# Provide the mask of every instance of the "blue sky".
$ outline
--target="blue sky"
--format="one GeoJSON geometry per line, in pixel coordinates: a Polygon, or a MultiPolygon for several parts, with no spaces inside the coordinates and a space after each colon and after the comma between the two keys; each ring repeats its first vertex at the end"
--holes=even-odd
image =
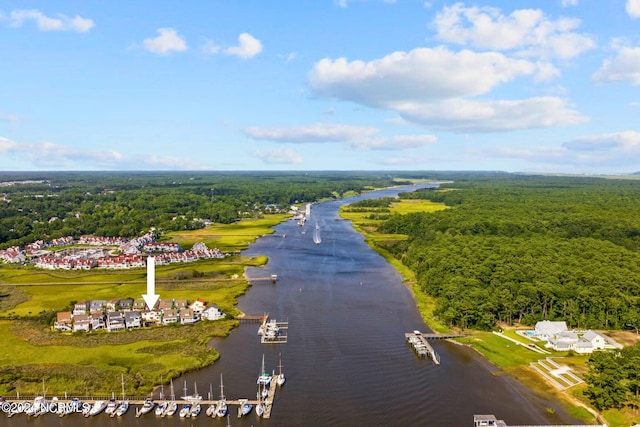
{"type": "Polygon", "coordinates": [[[367,0],[71,1],[0,1],[0,170],[491,170],[570,173],[628,173],[640,170],[640,0],[576,0],[452,2],[445,1],[367,0]]]}

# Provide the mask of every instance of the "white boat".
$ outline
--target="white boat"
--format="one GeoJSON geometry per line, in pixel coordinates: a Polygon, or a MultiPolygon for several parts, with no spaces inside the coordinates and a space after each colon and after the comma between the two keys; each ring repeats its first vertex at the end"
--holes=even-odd
{"type": "Polygon", "coordinates": [[[263,353],[261,369],[257,380],[257,384],[260,385],[267,386],[270,384],[272,377],[269,373],[265,371],[264,360],[264,355],[263,353]]]}
{"type": "Polygon", "coordinates": [[[170,416],[174,415],[177,410],[178,406],[177,402],[173,400],[168,403],[166,411],[164,412],[162,416],[170,416]]]}
{"type": "Polygon", "coordinates": [[[205,414],[206,416],[211,417],[215,417],[216,415],[216,403],[212,404],[206,409],[205,414]]]}
{"type": "Polygon", "coordinates": [[[162,416],[166,410],[168,406],[169,402],[165,401],[163,401],[156,406],[155,411],[155,415],[158,416],[162,416]]]}
{"type": "Polygon", "coordinates": [[[43,404],[45,400],[44,396],[36,396],[33,401],[34,402],[30,402],[30,406],[25,410],[24,411],[25,414],[29,416],[37,416],[39,413],[43,404]]]}
{"type": "Polygon", "coordinates": [[[279,363],[278,368],[279,366],[279,373],[276,378],[276,381],[278,386],[282,386],[285,383],[286,379],[284,373],[283,374],[282,369],[281,354],[280,356],[279,363]]]}
{"type": "Polygon", "coordinates": [[[93,405],[89,411],[87,416],[93,416],[97,415],[106,409],[108,403],[102,400],[96,400],[93,405]]]}
{"type": "Polygon", "coordinates": [[[156,405],[154,401],[152,399],[148,398],[147,398],[142,406],[137,412],[136,417],[139,417],[148,413],[152,411],[156,405]]]}
{"type": "Polygon", "coordinates": [[[116,416],[120,417],[124,415],[128,410],[129,408],[129,404],[128,400],[124,400],[120,402],[120,404],[115,413],[116,416]]]}
{"type": "Polygon", "coordinates": [[[113,397],[112,397],[107,404],[106,408],[105,409],[105,414],[110,415],[108,416],[113,416],[119,405],[115,398],[113,397]]]}
{"type": "Polygon", "coordinates": [[[179,416],[180,418],[184,418],[188,416],[190,414],[191,408],[191,404],[188,403],[183,405],[179,412],[179,416]]]}
{"type": "Polygon", "coordinates": [[[227,415],[228,409],[224,395],[224,389],[222,375],[221,373],[221,392],[220,399],[217,405],[216,412],[216,416],[221,418],[227,415]]]}
{"type": "Polygon", "coordinates": [[[201,411],[201,407],[200,403],[197,403],[193,404],[189,414],[189,416],[193,418],[198,416],[199,415],[201,411]]]}

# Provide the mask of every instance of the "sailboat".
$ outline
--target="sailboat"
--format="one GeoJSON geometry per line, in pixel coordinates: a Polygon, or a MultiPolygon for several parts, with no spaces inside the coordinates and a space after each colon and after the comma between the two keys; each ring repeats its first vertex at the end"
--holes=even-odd
{"type": "Polygon", "coordinates": [[[279,366],[278,364],[279,369],[279,373],[277,377],[276,376],[276,381],[278,385],[278,386],[282,386],[285,383],[286,379],[284,374],[282,371],[282,366],[281,355],[280,353],[279,366]]]}
{"type": "Polygon", "coordinates": [[[223,383],[222,374],[220,375],[221,379],[221,387],[220,385],[221,391],[220,400],[218,403],[216,411],[216,416],[220,417],[221,418],[227,415],[228,409],[224,395],[223,389],[224,389],[223,383]]]}
{"type": "MultiPolygon", "coordinates": [[[[215,417],[216,411],[216,405],[217,404],[213,403],[205,410],[205,415],[209,417],[215,417]]],[[[208,399],[211,400],[213,395],[212,389],[212,385],[210,383],[210,389],[208,399]]]]}
{"type": "Polygon", "coordinates": [[[253,406],[248,402],[248,399],[238,399],[240,405],[238,409],[238,416],[239,418],[251,412],[253,406]]]}
{"type": "Polygon", "coordinates": [[[160,394],[159,396],[161,401],[155,409],[155,415],[158,416],[162,416],[166,410],[168,403],[165,398],[164,391],[164,386],[161,380],[161,389],[160,394]]]}
{"type": "Polygon", "coordinates": [[[168,404],[166,409],[162,416],[170,416],[174,415],[177,410],[178,405],[177,404],[175,397],[174,388],[172,380],[171,381],[170,385],[171,395],[171,399],[168,404]]]}
{"type": "Polygon", "coordinates": [[[263,353],[261,369],[257,380],[257,384],[260,385],[268,386],[270,384],[272,377],[269,373],[265,371],[264,355],[263,353]]]}
{"type": "Polygon", "coordinates": [[[263,417],[264,414],[266,410],[266,404],[263,399],[261,387],[265,387],[264,385],[258,384],[258,390],[257,394],[258,402],[255,409],[257,417],[263,417]]]}
{"type": "Polygon", "coordinates": [[[105,409],[105,414],[109,415],[111,418],[115,413],[115,412],[119,406],[118,402],[116,401],[114,393],[112,391],[112,397],[108,402],[107,406],[105,409]]]}
{"type": "Polygon", "coordinates": [[[111,415],[111,417],[118,416],[118,417],[122,416],[127,412],[129,408],[129,404],[128,400],[125,399],[125,391],[124,378],[122,373],[121,375],[122,397],[122,401],[121,401],[116,409],[111,415]]]}

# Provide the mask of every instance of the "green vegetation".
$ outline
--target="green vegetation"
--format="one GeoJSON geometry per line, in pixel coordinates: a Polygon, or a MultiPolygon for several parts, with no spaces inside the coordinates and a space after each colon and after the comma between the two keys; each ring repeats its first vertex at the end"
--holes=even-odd
{"type": "MultiPolygon", "coordinates": [[[[103,172],[59,173],[46,172],[14,173],[0,172],[0,182],[25,181],[43,181],[3,186],[3,193],[8,201],[0,203],[0,249],[16,245],[21,247],[38,239],[48,240],[65,236],[94,235],[132,237],[144,234],[153,226],[161,233],[176,231],[196,230],[204,227],[206,220],[219,224],[230,224],[244,218],[256,218],[269,213],[285,213],[292,204],[335,198],[345,193],[358,194],[373,188],[387,187],[396,183],[393,178],[372,173],[226,172],[117,173],[103,172]]],[[[221,246],[228,246],[223,240],[221,246]]]]}

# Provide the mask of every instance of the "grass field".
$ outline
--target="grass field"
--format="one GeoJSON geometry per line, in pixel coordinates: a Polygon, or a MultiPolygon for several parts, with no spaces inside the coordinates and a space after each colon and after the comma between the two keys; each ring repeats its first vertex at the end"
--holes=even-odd
{"type": "Polygon", "coordinates": [[[274,232],[272,227],[291,216],[287,214],[271,214],[259,219],[244,220],[231,224],[217,224],[197,230],[180,232],[170,232],[165,235],[170,241],[179,243],[184,248],[189,248],[198,242],[202,242],[211,247],[216,247],[225,252],[238,251],[244,249],[258,237],[266,234],[270,234],[274,232]]]}

